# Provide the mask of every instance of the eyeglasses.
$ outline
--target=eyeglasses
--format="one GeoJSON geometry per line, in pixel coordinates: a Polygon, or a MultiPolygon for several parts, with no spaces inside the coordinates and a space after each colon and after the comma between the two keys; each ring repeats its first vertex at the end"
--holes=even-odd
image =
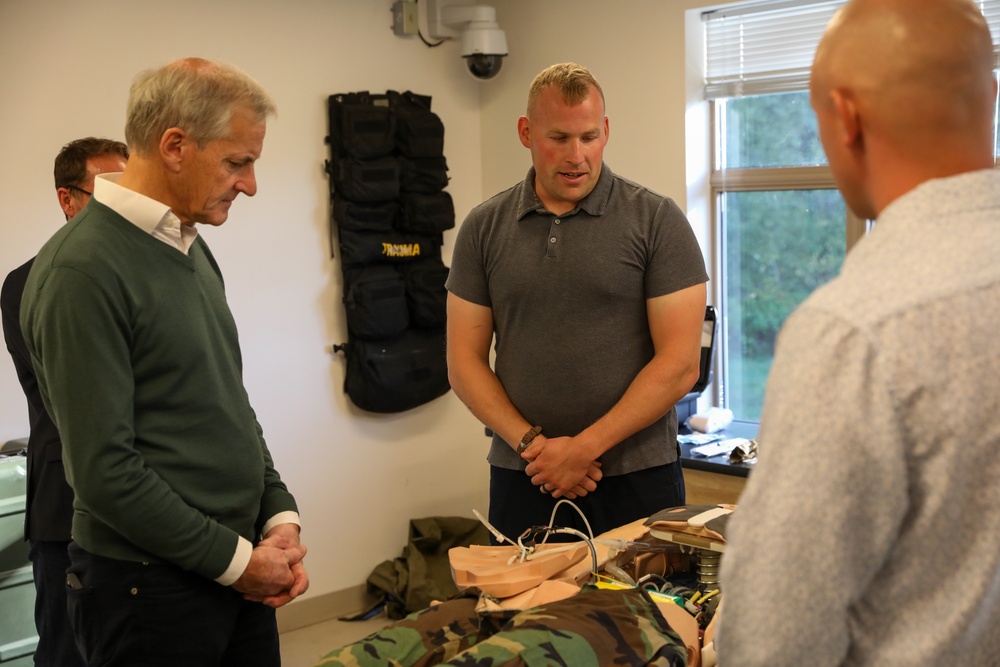
{"type": "Polygon", "coordinates": [[[68,189],[77,191],[88,196],[93,196],[93,193],[89,191],[83,189],[74,185],[67,185],[66,188],[68,189]]]}

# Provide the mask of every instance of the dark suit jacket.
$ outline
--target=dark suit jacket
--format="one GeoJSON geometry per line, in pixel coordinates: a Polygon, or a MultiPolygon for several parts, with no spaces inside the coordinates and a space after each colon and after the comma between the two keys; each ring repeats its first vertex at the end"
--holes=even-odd
{"type": "Polygon", "coordinates": [[[27,453],[28,469],[25,538],[37,541],[70,541],[73,493],[65,478],[60,437],[56,426],[44,407],[31,361],[19,323],[19,314],[23,291],[33,259],[8,274],[0,292],[0,308],[5,341],[13,360],[19,381],[27,398],[30,429],[27,453]]]}

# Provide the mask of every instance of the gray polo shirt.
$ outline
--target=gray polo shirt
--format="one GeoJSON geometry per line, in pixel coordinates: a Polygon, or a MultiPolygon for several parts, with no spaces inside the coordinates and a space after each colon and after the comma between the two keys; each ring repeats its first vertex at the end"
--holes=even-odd
{"type": "MultiPolygon", "coordinates": [[[[525,180],[476,207],[459,228],[447,288],[460,298],[492,309],[495,329],[496,373],[515,406],[528,421],[542,426],[547,437],[575,435],[604,415],[621,397],[638,372],[652,359],[654,351],[646,312],[646,300],[708,281],[703,258],[687,219],[674,202],[615,174],[605,164],[595,189],[571,211],[558,217],[545,209],[534,190],[534,170],[530,169],[525,180]]],[[[676,414],[673,409],[656,422],[618,444],[601,457],[604,475],[618,475],[676,461],[676,414]]],[[[526,463],[496,435],[487,460],[494,466],[521,470],[526,463]]]]}

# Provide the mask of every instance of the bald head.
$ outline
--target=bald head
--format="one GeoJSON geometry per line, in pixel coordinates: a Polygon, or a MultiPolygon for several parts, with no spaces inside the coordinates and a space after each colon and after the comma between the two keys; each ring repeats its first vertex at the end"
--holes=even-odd
{"type": "MultiPolygon", "coordinates": [[[[817,50],[813,73],[818,82],[828,87],[849,86],[871,98],[871,102],[885,105],[884,113],[892,113],[894,103],[906,101],[919,105],[914,111],[959,114],[967,105],[992,106],[992,84],[993,52],[989,29],[979,9],[969,0],[852,0],[833,18],[817,50]]],[[[896,107],[896,116],[911,116],[915,114],[900,114],[896,107]]]]}
{"type": "MultiPolygon", "coordinates": [[[[821,124],[828,111],[827,123],[844,120],[844,114],[856,113],[858,148],[872,173],[858,176],[880,178],[876,170],[900,167],[892,162],[900,159],[915,167],[920,165],[929,170],[925,177],[943,176],[992,166],[995,84],[992,72],[994,62],[991,35],[981,12],[971,0],[850,0],[834,17],[819,44],[813,66],[811,85],[812,100],[821,124]]],[[[835,160],[827,137],[824,141],[833,168],[835,160]]],[[[844,138],[834,132],[831,139],[838,141],[844,138]]]]}

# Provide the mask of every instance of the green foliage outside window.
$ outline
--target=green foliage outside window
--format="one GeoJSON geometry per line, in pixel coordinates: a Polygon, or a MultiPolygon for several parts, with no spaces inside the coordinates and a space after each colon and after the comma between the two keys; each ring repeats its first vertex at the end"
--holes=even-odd
{"type": "MultiPolygon", "coordinates": [[[[721,201],[725,238],[725,288],[729,385],[726,389],[728,406],[742,419],[759,420],[767,374],[773,361],[775,337],[787,316],[814,290],[838,274],[846,252],[845,207],[840,194],[834,189],[810,190],[787,189],[762,191],[725,191],[721,201]]],[[[725,168],[812,166],[826,163],[806,92],[730,99],[724,102],[725,168]]]]}
{"type": "Polygon", "coordinates": [[[743,419],[759,419],[767,373],[773,359],[775,338],[785,319],[810,293],[838,275],[846,250],[844,223],[846,213],[842,199],[836,190],[785,190],[729,193],[725,195],[727,242],[726,270],[727,340],[730,385],[728,391],[730,408],[743,419]]]}
{"type": "Polygon", "coordinates": [[[815,116],[810,106],[808,92],[800,92],[731,98],[724,101],[724,145],[725,149],[723,169],[793,166],[814,166],[826,164],[826,157],[819,139],[815,116]]]}

